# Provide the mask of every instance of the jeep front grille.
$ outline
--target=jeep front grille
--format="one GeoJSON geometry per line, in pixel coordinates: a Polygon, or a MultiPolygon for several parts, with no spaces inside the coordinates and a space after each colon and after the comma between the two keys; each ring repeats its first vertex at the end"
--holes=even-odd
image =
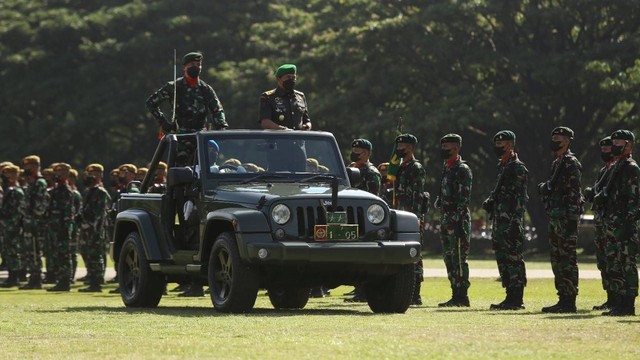
{"type": "MultiPolygon", "coordinates": [[[[326,209],[320,206],[316,207],[309,206],[305,207],[296,207],[296,215],[298,231],[298,236],[305,237],[313,237],[314,227],[316,225],[326,225],[326,211],[333,211],[330,209],[326,209]]],[[[346,211],[347,215],[347,223],[352,224],[358,224],[359,226],[360,238],[366,233],[365,224],[365,217],[363,208],[350,206],[346,207],[338,206],[337,211],[346,211]]]]}

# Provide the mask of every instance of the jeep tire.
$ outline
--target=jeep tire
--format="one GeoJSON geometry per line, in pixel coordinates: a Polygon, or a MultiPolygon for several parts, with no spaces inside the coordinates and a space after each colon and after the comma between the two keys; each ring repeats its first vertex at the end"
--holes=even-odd
{"type": "Polygon", "coordinates": [[[274,287],[268,289],[268,295],[272,305],[276,309],[303,309],[309,300],[310,294],[310,287],[300,287],[280,288],[274,287]]]}
{"type": "Polygon", "coordinates": [[[208,279],[210,290],[211,299],[215,309],[222,312],[237,313],[242,313],[250,311],[254,306],[259,288],[259,278],[254,268],[246,264],[241,261],[235,237],[231,232],[224,232],[218,236],[211,250],[208,265],[208,279]]]}
{"type": "Polygon", "coordinates": [[[375,313],[405,313],[411,303],[413,295],[416,280],[414,264],[401,265],[399,272],[394,275],[367,282],[365,288],[368,304],[371,310],[375,313]]]}
{"type": "Polygon", "coordinates": [[[124,303],[128,307],[152,308],[157,306],[162,297],[166,284],[162,275],[151,271],[141,244],[140,235],[136,232],[131,232],[126,237],[119,255],[118,274],[121,297],[124,303]]]}

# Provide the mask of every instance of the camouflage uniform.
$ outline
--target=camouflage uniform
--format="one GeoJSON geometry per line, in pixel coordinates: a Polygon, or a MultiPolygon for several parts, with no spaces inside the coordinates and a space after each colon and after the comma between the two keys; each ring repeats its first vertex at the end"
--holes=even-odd
{"type": "Polygon", "coordinates": [[[639,244],[637,222],[640,217],[640,169],[634,159],[629,156],[619,159],[612,170],[610,186],[607,186],[607,195],[605,207],[605,228],[607,239],[606,255],[607,261],[607,274],[609,278],[611,291],[619,296],[626,296],[635,299],[638,295],[638,278],[637,261],[639,244]]]}
{"type": "MultiPolygon", "coordinates": [[[[72,218],[72,228],[70,240],[70,252],[72,268],[71,273],[71,281],[74,281],[78,262],[77,258],[77,254],[80,249],[80,243],[84,240],[81,237],[80,224],[80,220],[82,205],[82,195],[76,188],[72,188],[72,197],[73,207],[75,211],[72,218]]],[[[85,255],[81,253],[81,257],[85,255]]]]}
{"type": "Polygon", "coordinates": [[[259,122],[263,119],[269,119],[278,125],[284,126],[290,129],[302,129],[302,125],[310,123],[310,119],[306,99],[304,93],[296,90],[292,92],[287,92],[283,89],[279,87],[268,91],[261,94],[260,99],[260,117],[259,122]]]}
{"type": "Polygon", "coordinates": [[[102,284],[106,260],[104,256],[105,243],[103,234],[107,208],[108,208],[111,199],[108,193],[102,186],[97,185],[88,189],[84,201],[84,206],[82,209],[82,221],[81,225],[83,242],[83,253],[87,257],[85,258],[87,269],[87,279],[91,286],[98,287],[102,284]]]}
{"type": "Polygon", "coordinates": [[[460,157],[453,163],[445,163],[440,188],[439,207],[441,211],[441,229],[440,234],[443,250],[443,256],[452,290],[455,294],[459,292],[466,292],[470,285],[467,258],[469,253],[471,220],[469,206],[473,178],[470,167],[460,157]]]}
{"type": "Polygon", "coordinates": [[[50,216],[50,232],[53,236],[53,243],[52,245],[56,260],[57,267],[56,277],[58,282],[56,286],[68,291],[71,274],[71,238],[73,225],[72,224],[73,218],[75,211],[73,197],[73,193],[70,187],[66,182],[58,185],[52,191],[51,195],[50,216]]]}
{"type": "Polygon", "coordinates": [[[7,265],[7,269],[9,272],[9,277],[3,285],[6,287],[18,285],[17,275],[21,268],[21,264],[20,260],[23,241],[21,227],[25,209],[25,196],[23,191],[17,184],[12,186],[7,186],[0,211],[0,222],[2,223],[4,246],[4,259],[7,265]]]}
{"type": "Polygon", "coordinates": [[[360,170],[361,177],[361,181],[357,188],[371,193],[375,195],[379,195],[381,187],[381,176],[379,172],[375,166],[371,162],[367,161],[360,164],[356,164],[356,168],[360,170]]]}
{"type": "Polygon", "coordinates": [[[29,285],[39,288],[42,269],[42,249],[47,227],[46,213],[49,202],[49,194],[47,190],[47,183],[43,177],[38,176],[29,181],[26,191],[26,212],[23,224],[25,245],[24,258],[26,265],[30,270],[30,276],[29,285]]]}
{"type": "Polygon", "coordinates": [[[512,152],[505,161],[501,161],[498,165],[499,181],[499,186],[492,195],[493,199],[492,216],[492,242],[503,288],[520,288],[525,287],[527,283],[525,265],[523,256],[524,246],[523,223],[524,215],[528,198],[527,190],[528,176],[528,171],[523,162],[519,160],[517,154],[512,152]]]}

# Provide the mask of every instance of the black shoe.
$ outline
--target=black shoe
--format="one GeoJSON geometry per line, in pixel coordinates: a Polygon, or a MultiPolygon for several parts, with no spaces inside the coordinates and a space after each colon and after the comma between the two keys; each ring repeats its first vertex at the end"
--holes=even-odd
{"type": "Polygon", "coordinates": [[[606,315],[611,316],[635,316],[635,296],[622,296],[619,305],[615,307],[606,315]]]}
{"type": "Polygon", "coordinates": [[[26,285],[19,287],[20,290],[37,290],[42,289],[42,281],[39,274],[35,274],[30,276],[29,281],[26,285]]]}
{"type": "Polygon", "coordinates": [[[43,281],[42,280],[43,284],[56,284],[57,282],[56,275],[47,272],[43,281]]]}
{"type": "Polygon", "coordinates": [[[607,291],[607,301],[600,305],[593,306],[593,310],[598,310],[600,311],[605,310],[609,310],[613,307],[615,300],[614,302],[615,295],[612,291],[607,291]]]}
{"type": "Polygon", "coordinates": [[[202,286],[190,286],[189,290],[186,291],[177,295],[180,297],[200,297],[204,296],[204,292],[202,286]]]}
{"type": "Polygon", "coordinates": [[[28,280],[27,275],[27,271],[25,270],[20,270],[18,273],[18,281],[21,282],[27,282],[28,280]]]}
{"type": "Polygon", "coordinates": [[[349,303],[362,303],[367,302],[366,296],[358,295],[353,296],[355,297],[344,299],[344,302],[349,303]]]}
{"type": "Polygon", "coordinates": [[[48,292],[69,292],[70,290],[70,284],[67,282],[58,282],[54,287],[50,288],[47,289],[48,292]]]}
{"type": "Polygon", "coordinates": [[[505,305],[509,303],[511,301],[512,293],[511,289],[510,288],[506,288],[506,295],[505,299],[501,302],[496,304],[491,304],[490,306],[490,310],[504,310],[505,305]]]}
{"type": "Polygon", "coordinates": [[[3,283],[0,284],[1,289],[2,288],[8,288],[15,287],[20,285],[20,283],[18,279],[18,275],[16,271],[11,271],[10,269],[8,277],[3,283]]]}
{"type": "MultiPolygon", "coordinates": [[[[423,305],[422,299],[420,295],[419,295],[412,297],[412,301],[410,305],[416,306],[420,306],[423,305]]],[[[366,302],[366,299],[365,300],[366,302]]]]}
{"type": "Polygon", "coordinates": [[[111,294],[119,294],[120,292],[120,287],[116,287],[116,288],[108,292],[111,294]]]}
{"type": "Polygon", "coordinates": [[[190,285],[190,284],[186,283],[188,284],[180,284],[171,290],[171,292],[184,292],[188,290],[190,285]]]}
{"type": "Polygon", "coordinates": [[[456,306],[455,303],[456,290],[452,290],[452,297],[448,301],[441,303],[438,304],[438,307],[452,307],[456,306]]]}
{"type": "Polygon", "coordinates": [[[310,298],[324,298],[325,296],[325,294],[321,287],[315,287],[310,289],[310,298]]]}
{"type": "Polygon", "coordinates": [[[100,292],[100,293],[102,292],[102,288],[101,285],[90,285],[89,287],[85,288],[78,289],[78,292],[89,293],[100,292]]]}
{"type": "Polygon", "coordinates": [[[500,310],[521,310],[525,309],[523,301],[523,295],[524,287],[519,287],[515,288],[508,288],[508,301],[501,306],[500,310]]]}
{"type": "Polygon", "coordinates": [[[577,311],[575,304],[576,295],[559,295],[559,299],[558,303],[552,306],[542,308],[542,313],[576,313],[577,311]]]}

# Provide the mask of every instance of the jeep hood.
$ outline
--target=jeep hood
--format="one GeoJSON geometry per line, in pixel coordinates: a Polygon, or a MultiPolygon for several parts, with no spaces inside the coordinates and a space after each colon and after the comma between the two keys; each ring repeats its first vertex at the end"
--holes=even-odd
{"type": "MultiPolygon", "coordinates": [[[[309,199],[316,198],[325,198],[330,199],[332,194],[331,188],[328,183],[264,183],[262,184],[245,184],[221,185],[216,188],[214,197],[216,201],[225,201],[243,203],[258,203],[262,197],[266,197],[263,201],[271,201],[280,197],[309,199]]],[[[354,188],[339,186],[338,198],[363,199],[377,200],[377,197],[365,191],[354,188]]]]}

